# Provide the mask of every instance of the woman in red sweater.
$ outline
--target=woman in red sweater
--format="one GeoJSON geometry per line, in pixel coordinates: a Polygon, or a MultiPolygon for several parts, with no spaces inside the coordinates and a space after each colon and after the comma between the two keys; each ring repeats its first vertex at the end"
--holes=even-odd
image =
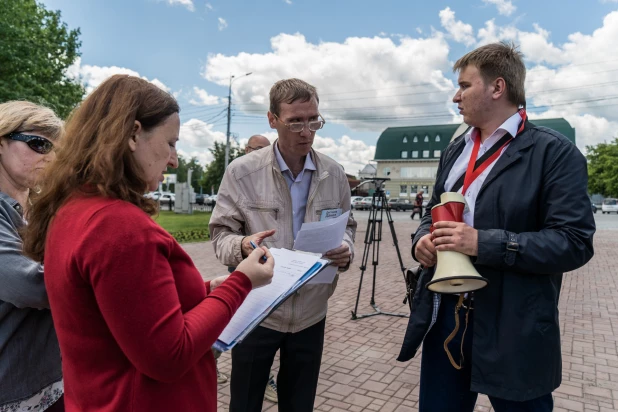
{"type": "Polygon", "coordinates": [[[146,191],[156,189],[167,167],[179,166],[175,147],[179,133],[179,106],[170,94],[137,77],[117,75],[104,82],[72,114],[66,125],[66,137],[46,175],[47,184],[33,206],[24,242],[24,252],[45,264],[45,280],[62,355],[65,386],[66,411],[216,411],[217,399],[215,362],[210,348],[252,288],[268,284],[272,277],[274,261],[267,249],[258,248],[228,277],[221,277],[205,284],[190,258],[174,239],[150,218],[158,210],[155,202],[142,196],[146,191]],[[266,254],[266,264],[259,259],[266,254]]]}

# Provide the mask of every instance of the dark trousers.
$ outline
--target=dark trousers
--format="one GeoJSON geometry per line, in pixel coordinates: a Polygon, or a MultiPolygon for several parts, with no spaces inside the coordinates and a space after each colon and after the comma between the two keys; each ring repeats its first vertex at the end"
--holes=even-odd
{"type": "MultiPolygon", "coordinates": [[[[419,412],[472,412],[477,399],[478,393],[470,391],[471,381],[472,346],[474,308],[470,312],[468,326],[465,337],[463,350],[464,356],[464,367],[460,370],[456,370],[451,364],[443,347],[444,341],[454,329],[455,325],[454,310],[459,296],[442,295],[441,304],[436,322],[424,339],[421,363],[420,396],[419,412]]],[[[496,412],[551,412],[553,408],[553,399],[551,393],[535,399],[523,402],[510,401],[489,396],[490,402],[496,412]]],[[[449,349],[456,363],[460,361],[461,341],[465,324],[465,317],[466,309],[462,308],[459,313],[460,321],[460,328],[456,336],[449,344],[449,349]]]]}
{"type": "Polygon", "coordinates": [[[325,319],[314,325],[297,333],[284,333],[263,327],[258,327],[241,343],[232,350],[232,368],[230,390],[230,412],[258,412],[262,410],[263,399],[271,368],[276,352],[280,349],[280,368],[277,377],[278,409],[282,412],[312,412],[316,393],[324,341],[325,319]]]}
{"type": "Polygon", "coordinates": [[[417,208],[415,207],[412,212],[411,217],[412,221],[417,213],[418,214],[420,220],[422,217],[421,208],[417,208]]]}

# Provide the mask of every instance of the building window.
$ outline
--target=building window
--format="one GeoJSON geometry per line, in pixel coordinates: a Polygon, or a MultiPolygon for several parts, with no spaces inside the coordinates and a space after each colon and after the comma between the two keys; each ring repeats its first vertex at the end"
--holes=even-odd
{"type": "Polygon", "coordinates": [[[383,170],[383,175],[386,176],[390,175],[390,173],[391,171],[389,167],[385,167],[383,170]]]}
{"type": "Polygon", "coordinates": [[[418,158],[419,152],[417,151],[413,151],[411,152],[412,154],[412,158],[418,158]]]}
{"type": "Polygon", "coordinates": [[[434,157],[439,158],[441,155],[441,151],[439,150],[434,150],[434,157]]]}
{"type": "Polygon", "coordinates": [[[401,151],[401,158],[406,159],[404,158],[408,158],[408,151],[401,151]]]}
{"type": "Polygon", "coordinates": [[[429,156],[430,151],[428,150],[424,150],[423,153],[423,158],[428,158],[429,156]]]}
{"type": "Polygon", "coordinates": [[[424,142],[429,142],[429,138],[427,134],[424,139],[424,142]]]}
{"type": "Polygon", "coordinates": [[[410,188],[410,192],[411,194],[415,194],[418,193],[418,186],[416,185],[411,185],[410,188]]]}
{"type": "Polygon", "coordinates": [[[414,166],[412,167],[401,167],[400,172],[400,178],[407,179],[424,179],[435,180],[437,172],[437,167],[431,166],[414,166]]]}
{"type": "Polygon", "coordinates": [[[403,143],[407,143],[408,141],[407,136],[404,135],[403,139],[403,143]]]}
{"type": "Polygon", "coordinates": [[[435,140],[435,142],[440,142],[440,135],[438,135],[440,134],[436,135],[435,140]]]}
{"type": "Polygon", "coordinates": [[[400,185],[400,196],[404,195],[407,196],[407,185],[400,185]]]}
{"type": "Polygon", "coordinates": [[[418,137],[416,136],[413,137],[413,142],[416,143],[418,142],[418,137]]]}

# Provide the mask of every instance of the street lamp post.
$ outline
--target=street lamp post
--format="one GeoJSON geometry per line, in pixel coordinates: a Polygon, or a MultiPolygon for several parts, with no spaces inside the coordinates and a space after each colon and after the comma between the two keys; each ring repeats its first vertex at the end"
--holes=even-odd
{"type": "Polygon", "coordinates": [[[239,78],[248,76],[252,74],[252,71],[241,76],[237,77],[233,75],[230,76],[228,96],[227,122],[226,144],[225,149],[225,157],[224,170],[227,169],[229,162],[230,137],[231,113],[231,87],[234,79],[238,79],[239,78]]]}

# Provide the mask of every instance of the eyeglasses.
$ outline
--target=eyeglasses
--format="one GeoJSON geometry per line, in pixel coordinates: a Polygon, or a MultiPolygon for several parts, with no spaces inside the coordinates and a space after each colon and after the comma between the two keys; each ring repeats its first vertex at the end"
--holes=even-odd
{"type": "Polygon", "coordinates": [[[248,146],[249,145],[245,146],[252,151],[254,151],[259,150],[264,148],[266,146],[260,146],[256,147],[248,146]]]}
{"type": "Polygon", "coordinates": [[[323,120],[317,120],[306,122],[308,123],[302,122],[298,122],[286,123],[281,120],[277,115],[273,113],[274,117],[283,124],[292,132],[299,133],[304,130],[305,125],[307,125],[310,131],[316,131],[320,129],[325,125],[325,121],[321,115],[322,114],[318,114],[323,120]]]}
{"type": "Polygon", "coordinates": [[[7,135],[7,139],[8,138],[12,140],[25,142],[29,148],[36,152],[40,154],[48,154],[53,148],[53,143],[49,140],[40,136],[30,135],[14,132],[7,135]]]}

